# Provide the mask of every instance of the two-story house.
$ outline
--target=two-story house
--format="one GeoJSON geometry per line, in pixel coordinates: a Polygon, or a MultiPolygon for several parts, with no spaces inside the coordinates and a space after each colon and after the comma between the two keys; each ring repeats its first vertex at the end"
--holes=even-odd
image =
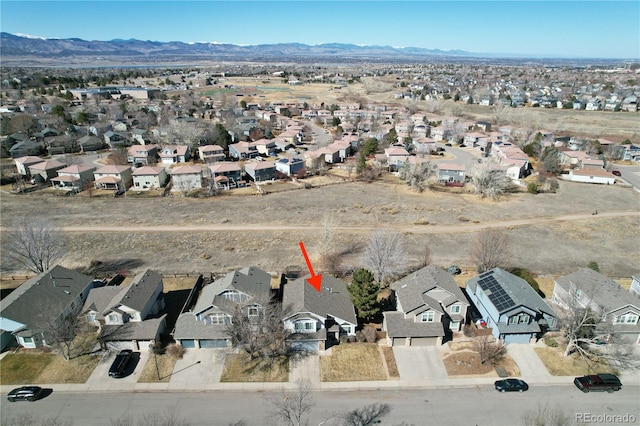
{"type": "Polygon", "coordinates": [[[617,283],[604,275],[589,268],[582,268],[572,273],[562,276],[555,280],[552,301],[566,310],[581,310],[590,309],[598,321],[595,331],[597,335],[601,336],[607,341],[640,344],[640,299],[631,292],[624,289],[617,283]]]}
{"type": "Polygon", "coordinates": [[[211,163],[219,161],[225,161],[225,156],[224,151],[222,147],[218,145],[206,145],[198,147],[199,156],[203,163],[211,163]]]}
{"type": "Polygon", "coordinates": [[[57,171],[58,176],[50,179],[55,188],[56,187],[62,189],[81,191],[86,185],[91,183],[94,179],[94,167],[86,165],[71,165],[58,170],[57,171]]]}
{"type": "Polygon", "coordinates": [[[305,281],[307,277],[303,277],[284,284],[282,291],[282,298],[283,310],[288,313],[283,319],[285,328],[292,333],[289,342],[292,348],[297,350],[314,351],[328,349],[331,345],[339,343],[341,337],[355,336],[357,323],[355,309],[351,301],[345,282],[341,280],[328,275],[323,275],[320,291],[318,291],[305,281]]]}
{"type": "Polygon", "coordinates": [[[152,165],[157,163],[158,151],[159,147],[153,144],[151,145],[134,145],[129,147],[128,151],[127,160],[129,163],[145,165],[152,165]]]}
{"type": "Polygon", "coordinates": [[[267,181],[271,180],[275,178],[276,166],[274,162],[266,162],[250,162],[245,164],[244,169],[246,174],[255,182],[260,182],[267,181]]]}
{"type": "Polygon", "coordinates": [[[395,297],[397,310],[384,312],[383,328],[387,333],[388,344],[392,346],[427,346],[439,345],[443,343],[443,338],[461,330],[465,321],[469,304],[462,291],[458,286],[450,273],[433,265],[429,265],[391,284],[395,297]]]}
{"type": "Polygon", "coordinates": [[[211,177],[214,181],[217,187],[223,189],[229,189],[232,187],[239,187],[242,180],[242,170],[238,164],[230,162],[220,162],[210,166],[209,169],[211,177]]]}
{"type": "Polygon", "coordinates": [[[145,166],[137,169],[132,173],[133,183],[134,188],[138,190],[148,190],[154,188],[160,188],[166,185],[168,176],[165,169],[162,167],[145,166]]]}
{"type": "Polygon", "coordinates": [[[126,190],[132,186],[133,184],[132,170],[130,166],[122,165],[108,165],[97,169],[94,173],[94,184],[96,189],[115,190],[126,190]]]}
{"type": "Polygon", "coordinates": [[[135,276],[130,284],[125,286],[116,286],[100,287],[92,289],[85,302],[82,312],[88,322],[100,326],[99,340],[104,347],[119,349],[148,349],[150,343],[158,340],[166,325],[165,321],[166,315],[162,313],[165,306],[162,276],[156,272],[148,269],[135,276]]]}
{"type": "Polygon", "coordinates": [[[168,145],[163,147],[160,153],[161,163],[164,164],[171,164],[182,163],[187,162],[191,158],[189,146],[185,145],[168,145]]]}
{"type": "Polygon", "coordinates": [[[199,165],[194,165],[190,166],[182,166],[174,168],[171,172],[172,187],[172,191],[180,191],[184,193],[193,190],[201,188],[203,179],[202,172],[202,167],[199,165]]]}
{"type": "Polygon", "coordinates": [[[226,347],[230,345],[230,340],[226,330],[232,319],[237,309],[241,309],[246,316],[250,318],[259,314],[261,309],[271,302],[271,275],[260,269],[253,267],[247,267],[230,273],[208,285],[204,286],[196,302],[188,311],[182,312],[178,318],[175,326],[174,337],[184,348],[213,348],[226,347]]]}
{"type": "Polygon", "coordinates": [[[495,338],[503,340],[505,344],[514,343],[529,343],[535,340],[548,330],[552,330],[557,328],[558,317],[556,313],[525,280],[500,268],[495,268],[468,280],[465,289],[468,296],[479,312],[488,327],[492,328],[492,333],[495,338]]]}

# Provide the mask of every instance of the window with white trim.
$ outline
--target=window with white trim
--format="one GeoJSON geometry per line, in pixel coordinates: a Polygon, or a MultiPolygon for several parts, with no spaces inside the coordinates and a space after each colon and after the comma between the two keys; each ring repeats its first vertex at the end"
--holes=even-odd
{"type": "Polygon", "coordinates": [[[435,320],[435,312],[433,311],[426,311],[421,314],[421,319],[420,317],[421,322],[434,322],[435,320]]]}
{"type": "Polygon", "coordinates": [[[231,318],[229,315],[222,313],[213,313],[211,314],[210,314],[206,317],[205,324],[209,325],[212,324],[230,324],[231,322],[231,318]]]}
{"type": "Polygon", "coordinates": [[[294,323],[294,331],[298,333],[312,333],[316,331],[316,326],[314,321],[308,320],[301,320],[303,321],[298,321],[294,323]]]}
{"type": "Polygon", "coordinates": [[[250,307],[247,309],[247,313],[248,317],[257,317],[259,314],[259,308],[257,307],[250,307]]]}
{"type": "Polygon", "coordinates": [[[108,318],[111,323],[116,323],[120,321],[120,319],[119,315],[115,314],[110,314],[108,318]]]}
{"type": "Polygon", "coordinates": [[[531,316],[525,313],[521,313],[517,315],[515,315],[510,317],[508,321],[509,324],[529,324],[531,316]]]}
{"type": "Polygon", "coordinates": [[[238,304],[243,302],[249,299],[249,296],[236,290],[227,290],[219,294],[225,299],[233,301],[233,302],[238,304]]]}
{"type": "Polygon", "coordinates": [[[450,313],[453,314],[459,314],[461,311],[461,306],[459,305],[452,305],[450,308],[450,313]]]}
{"type": "Polygon", "coordinates": [[[96,314],[93,312],[89,312],[86,317],[88,322],[94,323],[95,321],[96,323],[96,314]]]}
{"type": "Polygon", "coordinates": [[[638,315],[631,313],[626,313],[626,314],[618,316],[613,323],[618,324],[623,324],[636,325],[638,321],[639,317],[638,315]]]}

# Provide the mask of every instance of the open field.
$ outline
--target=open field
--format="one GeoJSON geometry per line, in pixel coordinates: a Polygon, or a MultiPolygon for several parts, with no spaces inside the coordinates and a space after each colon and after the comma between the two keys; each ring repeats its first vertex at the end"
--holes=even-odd
{"type": "MultiPolygon", "coordinates": [[[[372,184],[348,183],[306,190],[289,191],[265,196],[228,196],[199,199],[176,197],[141,200],[127,197],[118,198],[52,197],[40,194],[13,195],[3,194],[1,208],[3,228],[10,222],[10,218],[27,214],[47,216],[61,227],[79,227],[73,232],[66,232],[69,251],[62,264],[71,267],[84,267],[97,259],[119,270],[136,271],[148,266],[166,274],[224,272],[235,268],[253,265],[278,274],[288,265],[305,265],[297,244],[303,240],[312,259],[317,261],[323,232],[322,225],[325,216],[331,216],[339,227],[334,232],[334,248],[345,252],[342,263],[347,267],[358,267],[360,253],[372,230],[379,227],[397,229],[405,234],[410,265],[418,263],[424,244],[430,245],[433,264],[445,267],[452,263],[474,269],[468,250],[478,231],[487,226],[502,227],[509,236],[512,244],[511,266],[523,267],[539,275],[571,272],[593,260],[598,262],[602,272],[613,277],[628,277],[638,269],[636,259],[640,258],[640,194],[628,188],[561,182],[557,193],[532,195],[525,193],[512,194],[497,202],[480,198],[470,194],[450,194],[427,191],[421,194],[409,191],[405,186],[380,181],[372,184]],[[582,214],[582,219],[553,221],[555,217],[582,214]],[[615,212],[623,212],[621,216],[606,216],[615,212]],[[426,220],[429,225],[413,225],[426,220]],[[591,216],[596,208],[600,214],[591,216]]],[[[12,269],[3,256],[2,268],[9,273],[12,269]]],[[[3,249],[7,233],[1,232],[3,249]]]]}

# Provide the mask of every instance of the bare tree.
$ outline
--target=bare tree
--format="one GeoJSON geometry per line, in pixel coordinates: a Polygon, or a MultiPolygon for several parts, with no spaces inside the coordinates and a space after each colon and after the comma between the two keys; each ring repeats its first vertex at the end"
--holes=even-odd
{"type": "Polygon", "coordinates": [[[46,324],[43,331],[47,342],[58,349],[64,358],[67,361],[74,357],[74,340],[81,328],[81,324],[78,318],[74,315],[70,315],[61,318],[59,317],[46,324]]]}
{"type": "Polygon", "coordinates": [[[399,177],[407,183],[411,188],[422,192],[427,188],[428,182],[435,174],[437,169],[436,165],[430,161],[426,161],[421,163],[412,163],[408,161],[405,161],[399,170],[399,177]]]}
{"type": "Polygon", "coordinates": [[[144,413],[136,422],[135,417],[123,415],[119,417],[109,419],[109,425],[112,426],[183,426],[189,426],[190,423],[180,418],[173,412],[169,410],[162,412],[156,412],[144,413]]]}
{"type": "Polygon", "coordinates": [[[510,251],[510,246],[508,236],[502,231],[495,229],[486,229],[479,233],[474,245],[471,248],[471,256],[476,263],[478,272],[482,273],[497,267],[505,267],[510,251]]]}
{"type": "Polygon", "coordinates": [[[25,216],[15,220],[12,225],[12,229],[8,234],[6,249],[7,257],[18,266],[35,273],[40,273],[47,270],[63,257],[65,253],[64,240],[61,233],[55,229],[53,222],[41,217],[29,216],[25,216]]]}
{"type": "Polygon", "coordinates": [[[579,294],[577,288],[573,288],[568,295],[569,299],[563,307],[563,316],[560,320],[562,335],[567,344],[563,354],[565,358],[575,354],[596,372],[599,363],[605,362],[616,368],[632,371],[640,369],[640,361],[637,356],[634,345],[625,342],[618,338],[613,326],[611,316],[603,316],[604,308],[595,301],[592,292],[583,292],[579,294]],[[588,299],[589,303],[586,307],[578,301],[588,299]],[[606,341],[606,345],[600,344],[606,341]]]}
{"type": "Polygon", "coordinates": [[[384,403],[373,403],[361,408],[353,410],[345,415],[343,425],[346,426],[368,426],[380,423],[380,419],[391,412],[391,405],[384,403]]]}
{"type": "Polygon", "coordinates": [[[480,356],[482,364],[488,363],[495,365],[503,359],[507,351],[505,346],[501,340],[497,340],[491,336],[480,336],[473,339],[473,347],[480,356]]]}
{"type": "Polygon", "coordinates": [[[496,160],[488,159],[483,164],[471,169],[470,176],[472,182],[476,193],[482,195],[482,197],[490,197],[494,199],[498,199],[512,188],[513,184],[503,168],[498,164],[496,160]]]}
{"type": "Polygon", "coordinates": [[[304,380],[299,380],[297,383],[297,388],[295,392],[286,393],[283,391],[280,395],[265,397],[266,401],[271,405],[273,416],[280,420],[288,426],[297,426],[308,425],[309,423],[306,417],[314,405],[314,401],[311,394],[311,387],[309,382],[304,380]]]}
{"type": "Polygon", "coordinates": [[[281,304],[274,300],[269,301],[265,303],[254,299],[237,306],[230,321],[225,328],[225,334],[230,338],[233,348],[238,348],[246,352],[251,359],[284,356],[289,355],[289,347],[286,341],[291,333],[283,326],[282,319],[286,314],[281,304]]]}
{"type": "Polygon", "coordinates": [[[2,417],[2,424],[5,426],[70,426],[73,424],[71,420],[67,419],[49,418],[41,418],[29,413],[21,413],[14,417],[2,417]]]}
{"type": "Polygon", "coordinates": [[[524,426],[567,426],[573,424],[572,420],[565,412],[560,405],[551,406],[547,403],[539,403],[536,408],[525,413],[522,420],[524,426]]]}
{"type": "Polygon", "coordinates": [[[376,230],[372,235],[369,242],[364,251],[362,257],[363,266],[367,269],[373,271],[379,284],[381,284],[390,276],[403,271],[406,261],[407,255],[402,234],[394,231],[376,230]]]}
{"type": "Polygon", "coordinates": [[[187,145],[195,150],[199,144],[201,139],[205,132],[204,129],[191,123],[187,123],[183,121],[174,120],[170,122],[168,132],[168,138],[170,143],[174,143],[180,145],[187,145]]]}

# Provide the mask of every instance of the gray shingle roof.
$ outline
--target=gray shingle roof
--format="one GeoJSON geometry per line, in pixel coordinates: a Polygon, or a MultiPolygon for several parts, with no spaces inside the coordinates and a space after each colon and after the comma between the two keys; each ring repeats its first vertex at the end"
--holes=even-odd
{"type": "Polygon", "coordinates": [[[429,307],[443,314],[441,306],[446,306],[459,301],[468,306],[467,299],[449,272],[446,271],[433,265],[429,265],[415,272],[414,272],[391,284],[391,288],[395,291],[400,304],[405,312],[410,312],[422,307],[429,307]],[[444,292],[439,292],[444,298],[438,301],[424,293],[438,288],[446,291],[444,292]]]}
{"type": "Polygon", "coordinates": [[[104,314],[106,310],[114,305],[113,301],[116,297],[118,301],[121,297],[117,298],[119,293],[122,293],[122,287],[109,286],[105,287],[92,288],[87,296],[83,309],[86,314],[90,309],[99,313],[97,319],[104,319],[104,314]]]}
{"type": "Polygon", "coordinates": [[[128,322],[123,325],[106,325],[102,327],[99,339],[106,341],[146,340],[152,340],[157,338],[158,334],[162,332],[165,325],[166,314],[158,318],[154,318],[139,322],[128,322]]]}
{"type": "Polygon", "coordinates": [[[496,282],[513,301],[514,305],[507,306],[498,313],[502,313],[513,310],[516,306],[524,306],[538,312],[547,314],[557,318],[557,314],[538,294],[525,280],[500,268],[495,268],[480,275],[467,280],[467,285],[473,292],[478,285],[478,281],[483,277],[493,276],[496,282]]]}
{"type": "Polygon", "coordinates": [[[415,322],[409,319],[405,319],[403,313],[399,312],[390,311],[383,313],[388,337],[392,338],[399,337],[441,337],[445,335],[443,322],[434,322],[430,323],[426,322],[415,322]]]}
{"type": "Polygon", "coordinates": [[[310,312],[324,318],[329,316],[343,320],[353,324],[357,324],[355,309],[351,301],[345,282],[328,275],[323,275],[321,291],[319,292],[305,281],[310,276],[306,276],[285,284],[283,290],[283,308],[286,312],[289,308],[292,313],[305,312],[310,312]]]}
{"type": "Polygon", "coordinates": [[[223,310],[231,309],[235,305],[231,302],[221,297],[216,297],[225,290],[237,290],[265,303],[269,301],[271,288],[271,278],[270,274],[260,269],[254,267],[250,267],[234,271],[229,273],[222,278],[204,287],[193,310],[196,314],[202,312],[214,305],[223,310]]]}
{"type": "Polygon", "coordinates": [[[40,322],[53,320],[65,311],[78,296],[88,287],[92,285],[92,277],[83,274],[60,266],[54,266],[48,270],[26,281],[2,300],[0,312],[0,316],[24,324],[30,329],[35,330],[41,327],[40,322]]]}
{"type": "Polygon", "coordinates": [[[133,280],[127,289],[119,303],[135,310],[142,311],[147,304],[157,288],[162,282],[162,276],[158,273],[149,269],[148,269],[135,276],[133,280]]]}
{"type": "Polygon", "coordinates": [[[633,305],[640,310],[640,300],[617,283],[604,275],[589,268],[583,268],[570,274],[558,278],[555,282],[570,295],[577,288],[588,298],[604,308],[604,312],[609,312],[628,305],[633,305]]]}

